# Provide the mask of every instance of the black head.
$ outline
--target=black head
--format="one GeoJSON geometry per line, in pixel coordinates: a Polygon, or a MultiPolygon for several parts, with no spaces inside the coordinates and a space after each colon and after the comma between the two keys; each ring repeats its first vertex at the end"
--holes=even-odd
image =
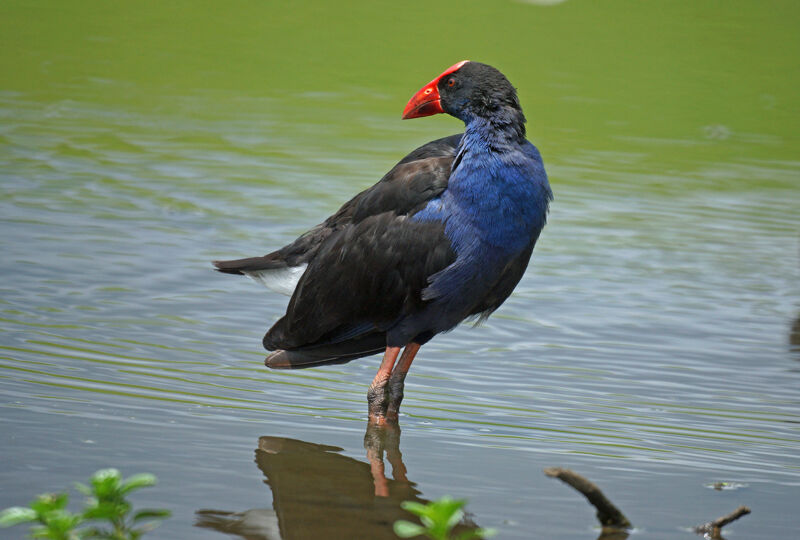
{"type": "Polygon", "coordinates": [[[467,62],[460,69],[441,78],[437,84],[442,108],[447,113],[466,121],[471,116],[490,118],[505,109],[512,109],[521,112],[516,90],[502,73],[494,67],[478,62],[467,62]]]}
{"type": "Polygon", "coordinates": [[[411,98],[404,111],[403,118],[415,118],[440,113],[447,113],[469,124],[474,119],[481,118],[498,125],[514,124],[523,137],[525,117],[522,113],[516,90],[502,73],[494,67],[478,62],[464,61],[450,67],[438,77],[422,88],[411,98]]]}

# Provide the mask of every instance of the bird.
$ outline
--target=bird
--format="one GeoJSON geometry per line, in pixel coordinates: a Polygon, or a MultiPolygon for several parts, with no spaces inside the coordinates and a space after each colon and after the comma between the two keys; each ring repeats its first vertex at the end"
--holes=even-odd
{"type": "Polygon", "coordinates": [[[401,119],[413,119],[444,113],[464,122],[464,133],[439,138],[411,151],[375,184],[347,201],[337,212],[284,247],[263,256],[212,262],[219,272],[249,276],[272,290],[291,296],[285,314],[267,331],[262,343],[270,353],[264,363],[274,369],[301,368],[341,363],[383,352],[382,361],[367,393],[369,423],[397,422],[407,373],[420,348],[437,334],[449,331],[466,319],[486,320],[510,295],[524,274],[546,220],[553,195],[539,150],[526,137],[525,119],[515,88],[499,70],[487,64],[465,60],[452,65],[410,97],[401,119]]]}

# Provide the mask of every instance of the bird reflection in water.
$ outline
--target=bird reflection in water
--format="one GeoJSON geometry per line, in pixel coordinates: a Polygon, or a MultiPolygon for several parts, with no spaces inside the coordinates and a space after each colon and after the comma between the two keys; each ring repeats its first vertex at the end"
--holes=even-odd
{"type": "MultiPolygon", "coordinates": [[[[367,458],[366,462],[342,455],[343,448],[286,438],[266,436],[260,438],[255,453],[255,461],[272,491],[273,508],[256,508],[240,512],[217,510],[197,510],[196,526],[251,540],[309,540],[313,539],[348,540],[359,538],[397,540],[392,525],[397,519],[414,520],[413,516],[401,508],[402,501],[428,502],[409,480],[399,447],[400,427],[391,422],[381,426],[369,423],[364,439],[367,458]],[[386,460],[390,466],[392,478],[386,478],[386,460]]],[[[596,540],[626,540],[630,534],[625,529],[603,528],[596,540]]],[[[468,516],[454,530],[455,535],[478,527],[468,516]]]]}
{"type": "MultiPolygon", "coordinates": [[[[371,424],[367,429],[364,440],[367,462],[341,455],[342,448],[286,438],[265,436],[260,438],[255,453],[255,461],[272,491],[273,509],[257,508],[241,512],[198,510],[196,525],[250,540],[354,539],[361,538],[396,540],[392,527],[397,519],[413,520],[413,516],[399,506],[402,501],[428,502],[407,478],[406,470],[399,447],[400,429],[396,424],[378,427],[371,424]],[[387,478],[384,457],[392,469],[392,478],[387,478]]],[[[463,523],[473,528],[473,523],[463,523]]]]}

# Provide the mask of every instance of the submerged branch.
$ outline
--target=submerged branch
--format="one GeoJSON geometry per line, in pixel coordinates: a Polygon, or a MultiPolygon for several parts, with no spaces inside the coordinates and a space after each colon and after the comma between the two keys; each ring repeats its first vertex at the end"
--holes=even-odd
{"type": "Polygon", "coordinates": [[[745,506],[740,506],[728,515],[721,517],[713,521],[694,527],[694,531],[699,534],[707,534],[711,536],[711,538],[721,538],[720,529],[730,523],[751,512],[749,508],[745,506]]]}
{"type": "Polygon", "coordinates": [[[568,469],[552,467],[544,469],[545,474],[549,477],[554,477],[569,485],[584,495],[589,502],[597,509],[597,517],[603,527],[632,528],[630,521],[625,516],[603,493],[599,487],[584,477],[568,469]]]}

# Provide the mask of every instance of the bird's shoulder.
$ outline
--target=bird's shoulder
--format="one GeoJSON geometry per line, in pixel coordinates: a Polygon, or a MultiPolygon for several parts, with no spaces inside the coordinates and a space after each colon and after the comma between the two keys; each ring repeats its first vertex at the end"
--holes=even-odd
{"type": "Polygon", "coordinates": [[[342,206],[338,212],[326,220],[326,224],[331,225],[344,222],[359,222],[367,217],[390,211],[397,215],[409,215],[446,189],[457,147],[462,135],[457,134],[430,142],[412,151],[402,159],[374,185],[358,194],[342,206]]]}
{"type": "Polygon", "coordinates": [[[388,212],[396,216],[412,215],[425,206],[429,200],[438,196],[447,188],[452,164],[462,133],[432,141],[415,149],[402,159],[374,185],[358,194],[344,204],[331,216],[299,237],[294,242],[267,256],[285,261],[292,266],[309,262],[315,256],[317,251],[331,236],[344,227],[356,224],[369,217],[388,212]]]}

